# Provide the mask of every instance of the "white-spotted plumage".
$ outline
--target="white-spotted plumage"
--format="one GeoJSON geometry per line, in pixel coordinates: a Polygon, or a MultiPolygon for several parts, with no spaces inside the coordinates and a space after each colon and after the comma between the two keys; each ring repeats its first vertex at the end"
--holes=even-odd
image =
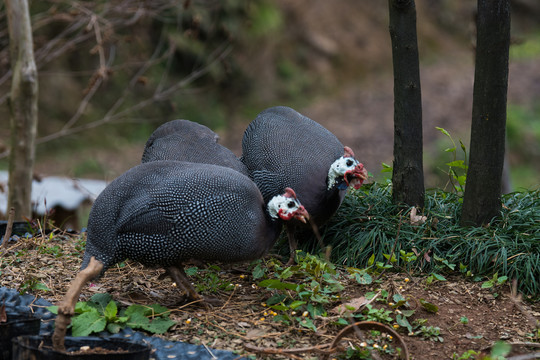
{"type": "Polygon", "coordinates": [[[246,176],[230,168],[215,165],[174,161],[154,161],[142,164],[128,171],[109,184],[96,200],[89,216],[87,243],[82,268],[86,267],[92,255],[104,265],[102,273],[109,267],[128,258],[149,266],[177,266],[190,259],[231,262],[257,259],[273,246],[282,229],[282,220],[307,216],[305,210],[287,190],[281,197],[287,203],[295,203],[284,215],[278,211],[278,218],[271,217],[261,194],[255,183],[246,176]]]}

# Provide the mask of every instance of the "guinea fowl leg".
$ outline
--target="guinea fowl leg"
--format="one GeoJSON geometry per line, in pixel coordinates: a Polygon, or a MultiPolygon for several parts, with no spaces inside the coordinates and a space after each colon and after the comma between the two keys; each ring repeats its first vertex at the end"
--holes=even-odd
{"type": "Polygon", "coordinates": [[[290,257],[286,265],[286,266],[290,266],[294,264],[295,262],[295,258],[297,246],[297,242],[295,236],[294,237],[295,227],[287,224],[286,229],[289,242],[290,253],[290,257]]]}
{"type": "Polygon", "coordinates": [[[218,299],[208,298],[204,298],[198,294],[185,273],[182,267],[171,266],[166,269],[175,283],[185,292],[192,301],[201,301],[206,308],[209,305],[218,305],[222,303],[218,299]]]}
{"type": "Polygon", "coordinates": [[[104,264],[92,257],[87,267],[79,272],[71,284],[66,294],[58,306],[58,314],[55,323],[55,329],[52,337],[53,345],[53,349],[59,351],[64,351],[65,347],[64,343],[67,327],[71,322],[71,318],[74,314],[74,310],[80,294],[84,285],[89,281],[97,276],[102,271],[104,264]]]}
{"type": "Polygon", "coordinates": [[[310,218],[308,220],[312,228],[312,230],[314,234],[318,241],[319,245],[321,249],[321,252],[325,254],[325,258],[328,262],[330,260],[331,250],[331,246],[329,246],[325,247],[317,227],[316,223],[310,218]]]}
{"type": "MultiPolygon", "coordinates": [[[[297,242],[294,233],[296,228],[292,225],[287,224],[286,228],[287,230],[287,234],[289,242],[290,252],[290,256],[289,260],[286,265],[289,266],[293,265],[295,262],[295,257],[297,246],[297,242]]],[[[330,254],[331,250],[330,247],[325,247],[317,227],[316,223],[310,218],[308,221],[316,238],[317,238],[321,250],[325,255],[326,260],[330,260],[330,254]]]]}

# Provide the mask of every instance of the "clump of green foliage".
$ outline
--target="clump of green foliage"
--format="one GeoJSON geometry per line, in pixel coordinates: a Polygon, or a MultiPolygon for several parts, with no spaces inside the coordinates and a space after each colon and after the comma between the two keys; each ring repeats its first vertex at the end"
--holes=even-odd
{"type": "MultiPolygon", "coordinates": [[[[425,199],[425,208],[420,211],[428,218],[422,224],[411,224],[409,210],[404,210],[392,204],[391,181],[366,185],[362,189],[349,192],[337,213],[322,231],[324,243],[332,247],[332,259],[334,263],[361,268],[367,267],[373,255],[375,262],[388,262],[384,254],[394,256],[392,265],[395,270],[422,273],[435,274],[432,280],[440,280],[445,273],[459,272],[478,281],[490,280],[496,272],[499,279],[516,279],[519,291],[530,296],[537,296],[540,292],[540,201],[540,189],[503,195],[501,216],[486,226],[476,228],[459,226],[461,207],[460,196],[456,193],[437,190],[428,192],[425,199]]],[[[313,241],[303,245],[306,251],[317,252],[317,242],[313,241]]],[[[499,285],[497,278],[493,285],[499,285]]]]}
{"type": "MultiPolygon", "coordinates": [[[[87,336],[93,333],[98,333],[106,330],[111,333],[118,333],[122,328],[129,327],[135,329],[141,329],[154,334],[163,334],[176,323],[169,319],[170,312],[166,307],[156,304],[146,306],[134,304],[119,310],[117,305],[110,294],[104,293],[100,293],[92,296],[89,302],[78,302],[75,307],[75,315],[72,319],[70,327],[73,336],[87,336]]],[[[53,313],[57,314],[58,306],[51,306],[47,309],[53,313]]]]}

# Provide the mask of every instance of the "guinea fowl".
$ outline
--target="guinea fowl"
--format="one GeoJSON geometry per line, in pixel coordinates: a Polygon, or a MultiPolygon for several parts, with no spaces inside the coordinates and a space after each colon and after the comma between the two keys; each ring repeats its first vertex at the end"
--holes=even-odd
{"type": "Polygon", "coordinates": [[[171,160],[220,165],[234,169],[248,176],[247,167],[236,157],[232,151],[218,143],[219,137],[214,131],[203,125],[187,120],[172,120],[158,127],[151,135],[147,141],[142,157],[142,163],[163,160],[171,160]]]}
{"type": "MultiPolygon", "coordinates": [[[[362,164],[355,159],[352,149],[343,146],[336,136],[318,123],[288,107],[280,106],[264,110],[247,127],[242,140],[242,162],[247,166],[250,176],[258,186],[266,200],[280,193],[287,187],[295,189],[299,199],[309,213],[314,231],[328,220],[337,210],[341,204],[349,186],[358,189],[367,178],[367,173],[362,164]]],[[[289,264],[293,263],[297,244],[294,234],[297,222],[290,222],[286,224],[291,254],[289,264]]]]}
{"type": "Polygon", "coordinates": [[[127,258],[149,266],[164,267],[178,285],[194,300],[202,300],[185,275],[182,264],[191,259],[209,261],[238,262],[260,258],[273,246],[282,229],[283,221],[294,219],[305,221],[309,216],[304,207],[299,203],[293,190],[287,189],[265,203],[257,185],[246,176],[232,169],[214,165],[173,161],[155,161],[134,167],[110,183],[95,201],[89,217],[86,247],[81,269],[58,308],[58,313],[53,340],[57,349],[62,349],[66,327],[69,323],[82,288],[86,282],[102,274],[111,266],[127,258]]]}

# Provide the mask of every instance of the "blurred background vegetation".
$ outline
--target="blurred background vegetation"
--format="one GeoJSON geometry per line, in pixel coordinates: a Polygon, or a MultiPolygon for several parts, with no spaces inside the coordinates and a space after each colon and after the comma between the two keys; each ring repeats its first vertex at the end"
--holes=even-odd
{"type": "MultiPolygon", "coordinates": [[[[242,131],[261,110],[274,105],[288,105],[304,113],[333,131],[343,143],[352,147],[374,176],[380,179],[381,162],[391,164],[393,139],[392,70],[387,1],[234,0],[79,1],[41,0],[31,2],[36,58],[39,70],[39,121],[36,172],[41,175],[62,175],[110,180],[139,163],[145,141],[154,129],[166,121],[182,118],[202,123],[220,134],[222,143],[239,155],[242,131]]],[[[468,147],[474,70],[474,13],[477,2],[469,0],[416,0],[423,100],[426,187],[445,187],[447,183],[447,162],[454,160],[443,150],[451,146],[448,139],[436,130],[436,126],[444,128],[468,147]]],[[[512,0],[512,36],[508,115],[508,155],[513,190],[537,187],[540,182],[540,25],[540,3],[536,0],[512,0]]],[[[4,2],[0,6],[0,149],[0,170],[6,170],[9,135],[7,101],[10,85],[7,21],[4,2]]]]}

